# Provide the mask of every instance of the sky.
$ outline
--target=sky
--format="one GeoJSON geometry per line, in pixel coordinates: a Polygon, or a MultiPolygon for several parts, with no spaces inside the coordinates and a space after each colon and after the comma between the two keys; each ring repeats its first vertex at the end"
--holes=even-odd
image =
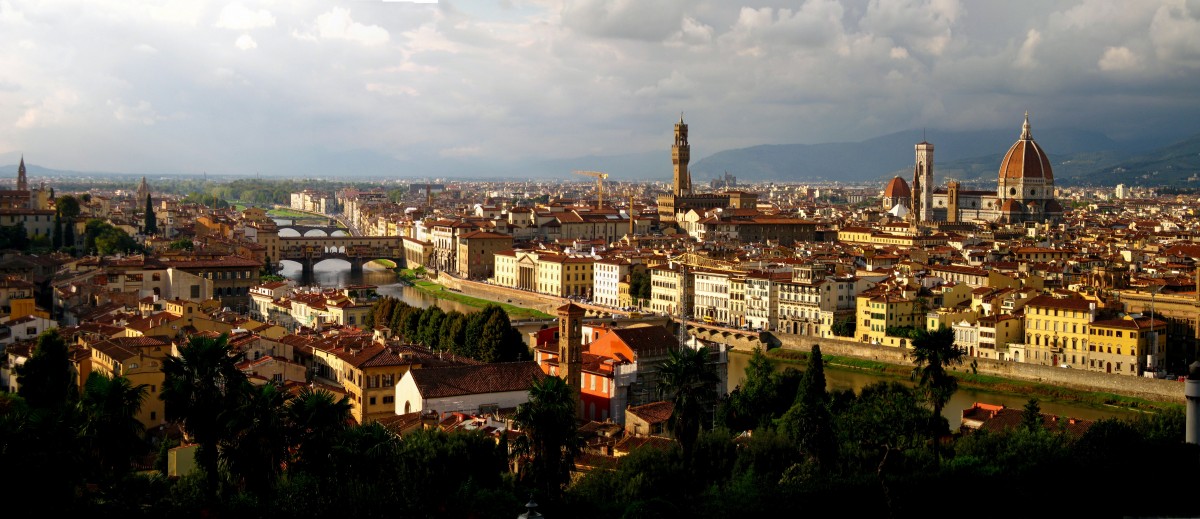
{"type": "Polygon", "coordinates": [[[89,171],[334,176],[387,163],[417,173],[427,163],[464,161],[486,176],[488,163],[640,153],[668,149],[680,113],[689,124],[693,160],[722,150],[753,145],[857,141],[912,128],[955,130],[1013,128],[1015,138],[1026,110],[1034,126],[1099,130],[1116,140],[1162,139],[1166,143],[1200,131],[1200,0],[1112,0],[965,2],[950,0],[761,1],[691,0],[312,1],[308,0],[220,1],[0,0],[0,164],[20,157],[49,168],[89,171]]]}

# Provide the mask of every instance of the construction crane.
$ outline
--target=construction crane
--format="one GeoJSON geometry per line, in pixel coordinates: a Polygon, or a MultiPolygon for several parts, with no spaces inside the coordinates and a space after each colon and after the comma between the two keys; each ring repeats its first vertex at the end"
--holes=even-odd
{"type": "Polygon", "coordinates": [[[603,181],[609,177],[607,173],[595,171],[589,171],[575,170],[574,173],[584,175],[595,177],[597,180],[598,197],[597,206],[597,211],[603,208],[603,181]]]}

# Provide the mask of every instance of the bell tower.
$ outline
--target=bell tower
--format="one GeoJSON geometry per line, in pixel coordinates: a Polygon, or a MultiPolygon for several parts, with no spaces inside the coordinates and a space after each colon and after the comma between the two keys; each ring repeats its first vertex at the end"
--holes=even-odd
{"type": "Polygon", "coordinates": [[[558,308],[557,312],[559,328],[559,374],[572,390],[575,401],[575,413],[577,418],[583,418],[583,408],[581,399],[582,381],[582,319],[585,314],[584,308],[573,303],[569,303],[558,308]]]}
{"type": "Polygon", "coordinates": [[[673,194],[677,196],[685,196],[692,194],[692,189],[688,165],[690,161],[690,146],[688,142],[688,128],[681,113],[679,121],[674,127],[674,143],[671,148],[673,169],[673,194]]]}
{"type": "Polygon", "coordinates": [[[932,220],[933,184],[933,160],[934,146],[925,140],[915,145],[915,159],[913,193],[913,218],[919,222],[927,222],[932,220]]]}
{"type": "Polygon", "coordinates": [[[26,171],[26,167],[22,156],[19,163],[16,190],[21,191],[29,191],[26,171]]]}

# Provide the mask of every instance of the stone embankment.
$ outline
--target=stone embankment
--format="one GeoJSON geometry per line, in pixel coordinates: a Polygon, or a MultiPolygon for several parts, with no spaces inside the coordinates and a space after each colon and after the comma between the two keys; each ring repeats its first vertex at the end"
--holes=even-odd
{"type": "MultiPolygon", "coordinates": [[[[1007,361],[999,361],[981,358],[969,358],[963,365],[955,366],[953,370],[964,371],[972,369],[969,365],[974,360],[978,373],[1016,380],[1042,383],[1077,390],[1104,392],[1162,402],[1184,404],[1184,384],[1179,381],[1119,375],[1007,361]]],[[[866,344],[850,340],[831,338],[820,338],[783,334],[772,334],[763,341],[788,350],[811,351],[813,344],[819,344],[823,354],[852,357],[899,365],[913,365],[907,351],[894,347],[866,344]]]]}
{"type": "MultiPolygon", "coordinates": [[[[952,369],[964,371],[971,369],[968,364],[975,361],[977,373],[1017,380],[1042,383],[1078,390],[1105,392],[1163,402],[1184,404],[1183,383],[1178,381],[1119,375],[1007,361],[973,358],[952,369]]],[[[912,366],[907,350],[835,338],[823,338],[767,332],[760,334],[735,334],[724,330],[699,327],[692,332],[702,339],[729,344],[736,349],[748,351],[760,346],[767,348],[777,347],[808,352],[814,344],[820,344],[824,354],[867,359],[895,365],[912,366]]],[[[506,302],[511,300],[511,304],[536,309],[554,316],[556,308],[567,303],[568,299],[456,278],[443,272],[436,281],[449,288],[473,297],[506,302]]],[[[660,322],[674,329],[675,323],[660,317],[660,322]]]]}

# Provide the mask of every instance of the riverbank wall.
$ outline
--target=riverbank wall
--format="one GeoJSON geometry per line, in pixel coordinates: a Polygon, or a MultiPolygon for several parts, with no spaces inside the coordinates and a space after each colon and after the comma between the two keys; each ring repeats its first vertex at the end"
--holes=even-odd
{"type": "MultiPolygon", "coordinates": [[[[965,372],[972,369],[969,364],[974,360],[977,373],[1010,379],[1048,384],[1076,390],[1105,392],[1163,402],[1184,404],[1183,383],[1178,381],[1119,375],[1007,361],[968,357],[962,365],[952,366],[952,370],[965,372]]],[[[866,359],[901,366],[912,366],[912,361],[907,350],[837,338],[815,338],[807,336],[765,332],[761,334],[742,336],[722,330],[698,327],[690,331],[702,339],[729,344],[736,350],[750,351],[759,346],[768,349],[776,347],[809,352],[814,344],[820,344],[824,354],[866,359]]],[[[501,301],[512,300],[511,304],[537,309],[553,316],[558,307],[570,301],[566,299],[456,278],[443,272],[436,278],[438,283],[472,297],[501,301]]],[[[674,329],[675,323],[663,319],[668,328],[674,329]]]]}
{"type": "MultiPolygon", "coordinates": [[[[1184,404],[1184,383],[1179,381],[1119,375],[1007,361],[978,358],[964,358],[964,364],[950,367],[954,371],[966,372],[971,370],[970,362],[976,362],[976,373],[1016,380],[1042,383],[1077,390],[1104,392],[1130,396],[1156,401],[1184,404]]],[[[805,336],[782,334],[771,334],[763,341],[785,349],[811,352],[812,346],[819,343],[823,355],[845,356],[903,366],[913,366],[909,351],[894,347],[866,344],[851,340],[832,338],[814,338],[805,336]]]]}

